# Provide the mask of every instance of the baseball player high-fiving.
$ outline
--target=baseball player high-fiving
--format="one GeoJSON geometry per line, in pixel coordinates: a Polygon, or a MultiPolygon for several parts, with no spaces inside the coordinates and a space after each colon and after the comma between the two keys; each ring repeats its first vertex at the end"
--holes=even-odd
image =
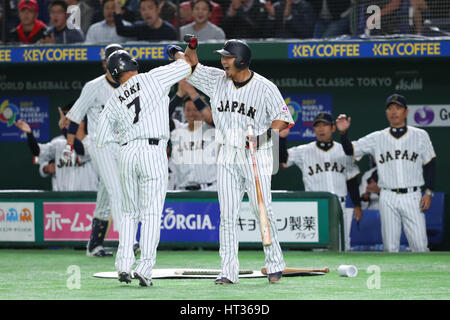
{"type": "Polygon", "coordinates": [[[360,201],[357,178],[359,174],[359,168],[354,162],[353,157],[346,155],[340,143],[333,141],[332,136],[336,129],[335,122],[332,116],[327,113],[319,113],[314,120],[313,125],[314,132],[317,138],[317,141],[302,145],[293,147],[286,150],[285,144],[280,143],[280,159],[285,159],[285,166],[288,167],[294,164],[298,166],[302,172],[305,191],[324,191],[332,193],[338,196],[341,206],[343,215],[345,243],[345,250],[350,250],[350,232],[352,216],[359,222],[362,217],[362,210],[360,205],[360,201]],[[354,210],[346,209],[346,197],[348,192],[355,207],[354,210]]]}
{"type": "MultiPolygon", "coordinates": [[[[247,192],[253,213],[259,219],[254,174],[250,150],[246,148],[247,126],[252,126],[259,142],[255,152],[256,166],[260,181],[261,191],[270,226],[272,245],[264,247],[265,259],[269,282],[276,282],[280,280],[285,264],[277,235],[277,230],[271,204],[271,176],[273,167],[272,142],[267,136],[268,129],[282,130],[293,124],[293,119],[277,87],[264,77],[249,69],[251,57],[251,49],[244,41],[232,39],[226,42],[221,50],[215,52],[220,54],[223,70],[198,64],[187,81],[210,97],[213,119],[216,129],[216,141],[221,145],[218,152],[217,179],[221,219],[219,236],[220,240],[220,254],[223,268],[214,283],[219,284],[237,283],[239,279],[237,224],[238,215],[244,193],[247,192]]],[[[196,38],[192,38],[185,53],[196,60],[196,38]]]]}
{"type": "MultiPolygon", "coordinates": [[[[112,256],[112,253],[104,250],[103,244],[111,213],[116,230],[120,222],[121,198],[117,161],[119,145],[114,141],[112,141],[104,149],[96,149],[94,143],[90,145],[89,151],[95,167],[100,177],[91,234],[90,239],[87,245],[87,256],[94,256],[99,257],[112,256]]],[[[106,69],[106,60],[111,53],[122,48],[119,44],[112,44],[105,47],[103,55],[103,66],[106,73],[86,83],[83,88],[80,96],[68,113],[67,117],[71,122],[68,129],[67,140],[67,144],[63,153],[63,157],[68,163],[75,157],[74,142],[75,134],[78,128],[79,123],[87,116],[88,122],[88,131],[93,140],[95,140],[100,112],[113,92],[120,85],[111,76],[106,69]]]]}
{"type": "Polygon", "coordinates": [[[408,113],[407,103],[405,97],[394,93],[386,101],[386,115],[391,127],[372,133],[356,141],[351,142],[347,137],[347,133],[351,119],[344,115],[340,115],[336,121],[337,127],[341,135],[341,140],[345,153],[359,158],[366,154],[372,155],[376,161],[378,173],[378,184],[381,189],[379,201],[381,225],[384,250],[390,252],[398,252],[400,246],[401,226],[403,225],[410,249],[414,252],[423,252],[428,251],[428,241],[426,231],[425,217],[423,212],[430,207],[433,193],[436,155],[428,134],[425,130],[405,125],[408,113]],[[425,194],[421,196],[421,186],[425,186],[425,194]]]}
{"type": "Polygon", "coordinates": [[[138,74],[138,62],[122,49],[111,54],[107,62],[107,67],[110,73],[122,85],[112,94],[100,116],[96,140],[99,149],[116,139],[117,131],[120,147],[119,158],[120,182],[122,197],[122,215],[119,233],[119,245],[115,263],[119,281],[129,283],[135,258],[133,247],[138,222],[141,221],[140,250],[141,254],[134,273],[141,286],[151,286],[152,269],[156,261],[156,252],[160,237],[160,230],[162,211],[168,184],[168,175],[167,142],[170,137],[169,124],[169,93],[171,86],[191,74],[191,65],[187,63],[180,48],[176,46],[169,46],[168,55],[178,60],[168,65],[156,68],[146,73],[138,74]]]}

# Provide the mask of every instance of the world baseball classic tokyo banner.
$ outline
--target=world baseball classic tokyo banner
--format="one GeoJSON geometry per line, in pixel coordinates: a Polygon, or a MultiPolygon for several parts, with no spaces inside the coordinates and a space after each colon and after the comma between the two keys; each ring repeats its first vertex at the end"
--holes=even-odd
{"type": "MultiPolygon", "coordinates": [[[[161,222],[161,233],[160,242],[168,243],[172,242],[177,243],[188,242],[219,243],[220,214],[219,203],[215,201],[172,201],[164,204],[161,222]]],[[[315,201],[274,201],[272,205],[275,213],[276,226],[280,242],[291,243],[315,243],[328,241],[328,221],[319,222],[319,204],[315,201]],[[319,239],[319,227],[322,231],[319,239]]],[[[44,241],[88,241],[90,234],[95,204],[94,202],[44,202],[43,207],[44,219],[43,223],[44,231],[44,241]]],[[[261,243],[261,238],[258,219],[250,210],[248,201],[243,201],[237,224],[239,242],[252,243],[261,243]]],[[[118,233],[112,226],[106,239],[106,241],[118,241],[118,233]]]]}
{"type": "Polygon", "coordinates": [[[450,105],[408,105],[408,109],[409,109],[407,121],[408,125],[420,127],[450,127],[450,105]]]}
{"type": "Polygon", "coordinates": [[[315,118],[319,113],[324,112],[332,114],[332,96],[329,94],[283,94],[283,96],[295,123],[295,124],[290,130],[287,140],[298,141],[310,141],[316,139],[313,129],[313,122],[315,118]]]}
{"type": "Polygon", "coordinates": [[[37,141],[41,142],[45,142],[49,141],[49,101],[48,97],[8,97],[4,96],[0,98],[0,142],[22,142],[27,140],[26,134],[16,127],[14,123],[19,120],[23,120],[24,122],[28,123],[37,141]]]}
{"type": "Polygon", "coordinates": [[[0,202],[0,241],[35,242],[35,208],[33,202],[0,202]]]}

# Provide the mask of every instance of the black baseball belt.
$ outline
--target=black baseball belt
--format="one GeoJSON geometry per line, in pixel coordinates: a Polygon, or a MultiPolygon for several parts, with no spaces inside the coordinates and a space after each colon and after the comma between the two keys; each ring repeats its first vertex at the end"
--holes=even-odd
{"type": "Polygon", "coordinates": [[[413,187],[409,188],[404,188],[390,189],[386,189],[391,191],[397,193],[405,194],[409,192],[414,192],[419,190],[421,188],[417,187],[413,187]],[[412,191],[409,191],[410,190],[412,191]]]}
{"type": "Polygon", "coordinates": [[[194,191],[199,190],[203,187],[202,186],[208,187],[214,184],[212,183],[207,183],[203,184],[197,184],[184,187],[185,190],[194,191]]]}
{"type": "MultiPolygon", "coordinates": [[[[148,141],[149,145],[158,145],[160,140],[159,139],[155,139],[149,138],[148,141]]],[[[128,144],[128,142],[123,144],[120,146],[124,146],[128,144]]]]}

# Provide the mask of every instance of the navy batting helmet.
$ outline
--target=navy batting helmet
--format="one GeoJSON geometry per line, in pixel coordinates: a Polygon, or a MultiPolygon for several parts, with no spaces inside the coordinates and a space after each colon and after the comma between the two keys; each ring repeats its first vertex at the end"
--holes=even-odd
{"type": "Polygon", "coordinates": [[[102,53],[102,60],[104,60],[106,61],[111,54],[112,53],[118,50],[123,50],[123,47],[119,44],[112,43],[114,44],[109,44],[109,45],[105,47],[102,53]]]}
{"type": "Polygon", "coordinates": [[[239,69],[244,69],[249,67],[251,59],[251,50],[247,43],[242,40],[232,39],[225,42],[223,49],[217,50],[214,52],[224,56],[231,57],[235,57],[236,59],[234,65],[239,69]]]}
{"type": "Polygon", "coordinates": [[[129,71],[134,71],[138,70],[138,62],[130,56],[128,52],[124,50],[117,50],[110,55],[107,60],[107,68],[114,80],[119,81],[120,74],[129,71]]]}

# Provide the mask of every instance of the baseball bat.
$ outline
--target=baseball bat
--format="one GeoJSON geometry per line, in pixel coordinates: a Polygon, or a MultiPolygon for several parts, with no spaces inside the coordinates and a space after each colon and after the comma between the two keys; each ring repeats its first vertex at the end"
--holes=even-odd
{"type": "MultiPolygon", "coordinates": [[[[284,275],[286,275],[296,273],[301,273],[318,272],[329,273],[329,269],[327,266],[326,268],[320,269],[309,269],[291,268],[285,268],[282,273],[284,275]]],[[[261,272],[262,274],[267,275],[267,271],[266,267],[261,268],[261,272]]]]}
{"type": "MultiPolygon", "coordinates": [[[[257,201],[258,211],[260,223],[260,230],[262,238],[262,242],[263,246],[269,246],[272,244],[269,225],[266,209],[265,207],[261,189],[256,163],[254,147],[252,141],[249,141],[249,148],[251,156],[253,169],[254,172],[257,201]]],[[[253,127],[248,126],[249,137],[254,137],[253,127]]]]}

